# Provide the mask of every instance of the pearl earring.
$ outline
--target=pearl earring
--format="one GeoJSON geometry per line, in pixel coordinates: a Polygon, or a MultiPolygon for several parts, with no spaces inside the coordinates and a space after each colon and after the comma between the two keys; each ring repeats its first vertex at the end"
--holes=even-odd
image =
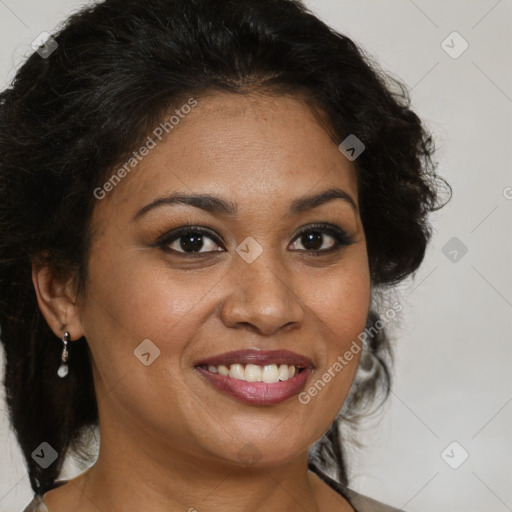
{"type": "Polygon", "coordinates": [[[68,367],[67,362],[69,354],[68,355],[67,345],[70,340],[70,334],[66,331],[62,337],[62,341],[64,345],[62,350],[61,359],[62,363],[58,369],[57,373],[60,378],[64,378],[68,373],[68,367]]]}

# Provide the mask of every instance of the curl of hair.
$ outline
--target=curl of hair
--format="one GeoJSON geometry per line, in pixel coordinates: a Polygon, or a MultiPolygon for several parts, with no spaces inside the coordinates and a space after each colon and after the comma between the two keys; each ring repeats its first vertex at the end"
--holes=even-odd
{"type": "MultiPolygon", "coordinates": [[[[0,95],[0,327],[5,356],[4,383],[9,414],[28,467],[31,485],[35,492],[43,495],[58,477],[67,451],[87,457],[86,429],[98,425],[98,413],[91,368],[91,355],[86,340],[73,341],[69,362],[69,376],[64,380],[56,378],[61,346],[39,310],[31,279],[31,264],[36,261],[46,262],[54,272],[76,276],[76,293],[85,292],[90,235],[90,221],[95,203],[94,189],[104,183],[118,163],[124,161],[170,109],[185,98],[211,92],[300,94],[327,114],[338,144],[350,134],[355,134],[366,147],[356,161],[361,216],[366,235],[372,285],[377,288],[395,284],[418,269],[431,234],[426,214],[437,208],[437,190],[432,139],[410,106],[405,87],[385,73],[350,39],[328,27],[297,0],[107,0],[73,14],[54,37],[59,47],[46,59],[34,52],[19,69],[12,83],[0,95]],[[57,461],[44,470],[32,457],[33,451],[45,440],[59,453],[57,461]]],[[[386,356],[390,347],[383,329],[370,342],[369,356],[376,364],[372,377],[356,383],[350,406],[354,411],[380,388],[390,386],[386,356]]],[[[337,428],[337,420],[311,453],[311,459],[326,467],[333,463],[340,483],[349,481],[337,428]]],[[[379,315],[372,310],[368,322],[375,322],[379,315]]]]}

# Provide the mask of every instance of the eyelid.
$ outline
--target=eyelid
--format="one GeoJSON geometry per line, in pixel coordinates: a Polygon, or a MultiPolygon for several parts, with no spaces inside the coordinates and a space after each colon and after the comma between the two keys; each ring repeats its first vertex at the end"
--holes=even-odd
{"type": "Polygon", "coordinates": [[[201,226],[195,225],[191,225],[187,224],[187,225],[172,230],[161,235],[157,240],[152,246],[157,246],[169,244],[171,240],[172,241],[190,232],[195,232],[207,235],[209,236],[217,242],[221,241],[223,243],[222,238],[213,230],[209,228],[201,226]]]}
{"type": "Polygon", "coordinates": [[[320,231],[340,240],[340,242],[344,243],[348,245],[355,242],[354,237],[350,236],[344,229],[333,224],[327,223],[317,223],[315,224],[310,224],[300,228],[293,239],[293,241],[295,240],[304,233],[316,230],[320,231]]]}
{"type": "MultiPolygon", "coordinates": [[[[291,251],[294,252],[300,252],[318,255],[331,253],[351,244],[355,243],[355,239],[340,227],[330,223],[314,223],[303,226],[294,235],[290,243],[294,242],[304,233],[310,232],[315,230],[328,235],[335,239],[335,245],[330,249],[291,251]]],[[[206,235],[212,239],[217,245],[224,244],[222,238],[213,230],[209,228],[201,226],[188,224],[166,233],[159,238],[152,246],[164,249],[173,242],[190,232],[192,232],[206,235]]],[[[194,252],[190,253],[168,249],[169,252],[190,258],[201,257],[223,251],[216,251],[194,252]]]]}

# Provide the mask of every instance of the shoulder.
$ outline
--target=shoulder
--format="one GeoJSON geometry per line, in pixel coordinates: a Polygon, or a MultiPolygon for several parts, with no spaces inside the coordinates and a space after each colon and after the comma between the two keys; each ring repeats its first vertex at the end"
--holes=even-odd
{"type": "Polygon", "coordinates": [[[405,512],[401,509],[398,509],[390,506],[359,493],[341,484],[323,472],[313,463],[309,463],[309,468],[313,471],[333,489],[347,500],[354,509],[355,512],[405,512]]]}
{"type": "Polygon", "coordinates": [[[23,511],[24,512],[48,512],[48,510],[45,504],[42,496],[38,495],[36,495],[23,511]]]}
{"type": "Polygon", "coordinates": [[[352,490],[345,487],[344,492],[357,512],[405,512],[401,509],[398,509],[390,506],[358,493],[352,490]]]}

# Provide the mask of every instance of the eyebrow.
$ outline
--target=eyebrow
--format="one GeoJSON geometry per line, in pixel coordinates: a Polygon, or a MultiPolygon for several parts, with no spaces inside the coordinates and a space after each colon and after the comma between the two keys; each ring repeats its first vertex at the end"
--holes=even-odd
{"type": "MultiPolygon", "coordinates": [[[[212,214],[216,214],[230,216],[236,216],[238,211],[236,203],[208,194],[192,194],[174,193],[169,196],[158,198],[137,211],[132,220],[135,221],[150,211],[162,206],[170,206],[178,204],[182,204],[192,206],[203,210],[212,214]]],[[[298,198],[292,201],[289,207],[287,216],[296,215],[319,206],[336,199],[342,200],[348,204],[358,213],[358,209],[357,205],[351,196],[342,189],[334,187],[315,194],[298,198]]]]}

